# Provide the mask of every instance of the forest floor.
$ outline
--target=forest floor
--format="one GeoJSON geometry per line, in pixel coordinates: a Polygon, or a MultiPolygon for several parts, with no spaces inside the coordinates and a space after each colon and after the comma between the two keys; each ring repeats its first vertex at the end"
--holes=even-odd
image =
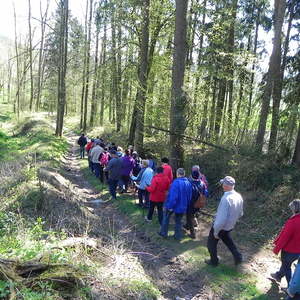
{"type": "MultiPolygon", "coordinates": [[[[242,223],[236,228],[233,236],[243,254],[245,262],[239,268],[235,268],[230,254],[221,242],[218,249],[221,259],[220,267],[214,268],[204,265],[203,260],[207,257],[206,242],[211,222],[207,216],[200,217],[196,240],[186,237],[179,243],[169,239],[165,240],[157,236],[158,223],[151,224],[145,223],[143,219],[145,212],[135,206],[135,195],[121,195],[116,203],[109,202],[93,204],[93,200],[102,199],[108,199],[107,189],[96,183],[94,178],[88,174],[87,159],[80,160],[78,156],[78,147],[75,143],[76,137],[70,132],[67,137],[71,148],[63,164],[65,172],[64,176],[76,187],[76,194],[80,200],[82,206],[86,207],[96,218],[99,226],[109,227],[121,238],[126,241],[126,246],[133,255],[137,256],[140,263],[152,282],[162,293],[161,299],[246,299],[285,299],[278,286],[266,278],[279,267],[279,261],[272,253],[261,246],[247,241],[247,226],[242,223]]],[[[93,291],[96,300],[101,286],[95,281],[93,291]]]]}

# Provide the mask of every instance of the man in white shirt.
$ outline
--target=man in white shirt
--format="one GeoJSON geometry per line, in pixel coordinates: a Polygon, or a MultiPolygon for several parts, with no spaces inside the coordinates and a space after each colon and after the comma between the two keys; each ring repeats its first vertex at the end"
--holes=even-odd
{"type": "Polygon", "coordinates": [[[243,199],[241,195],[234,190],[235,184],[235,180],[232,176],[227,176],[220,180],[224,191],[224,193],[221,199],[218,207],[216,216],[212,227],[210,231],[207,243],[207,247],[210,254],[210,260],[206,260],[205,262],[210,265],[214,266],[218,266],[219,260],[217,254],[217,245],[220,238],[231,252],[234,258],[234,261],[236,265],[240,264],[242,261],[242,256],[240,252],[239,252],[230,235],[231,230],[233,229],[237,221],[243,214],[243,199]]]}

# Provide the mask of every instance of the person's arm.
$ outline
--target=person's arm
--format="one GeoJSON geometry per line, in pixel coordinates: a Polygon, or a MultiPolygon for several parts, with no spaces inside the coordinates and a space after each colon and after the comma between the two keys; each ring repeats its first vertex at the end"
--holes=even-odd
{"type": "Polygon", "coordinates": [[[229,212],[229,204],[227,199],[223,197],[222,197],[219,205],[213,227],[214,229],[214,234],[215,238],[219,238],[218,235],[220,231],[221,230],[222,230],[227,220],[229,212]]]}
{"type": "Polygon", "coordinates": [[[293,231],[293,229],[292,222],[291,222],[288,220],[284,226],[282,230],[276,239],[274,243],[275,243],[275,246],[273,250],[274,253],[277,254],[279,253],[281,249],[283,249],[290,239],[292,235],[293,231]]]}
{"type": "Polygon", "coordinates": [[[150,186],[146,187],[147,191],[151,193],[155,192],[155,191],[157,188],[157,181],[154,177],[153,179],[150,186]]]}
{"type": "Polygon", "coordinates": [[[164,206],[168,210],[173,210],[175,206],[177,201],[178,195],[177,183],[175,182],[174,181],[170,188],[168,196],[164,206]]]}

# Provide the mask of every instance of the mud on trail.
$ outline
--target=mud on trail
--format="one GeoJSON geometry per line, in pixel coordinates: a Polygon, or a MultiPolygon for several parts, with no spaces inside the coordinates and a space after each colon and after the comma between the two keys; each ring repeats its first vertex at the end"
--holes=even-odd
{"type": "MultiPolygon", "coordinates": [[[[201,299],[205,300],[222,299],[237,299],[228,295],[222,296],[222,290],[215,291],[211,286],[209,277],[205,269],[196,264],[189,263],[188,259],[183,254],[177,255],[175,246],[167,247],[159,244],[159,240],[149,237],[118,210],[115,204],[111,202],[99,203],[95,201],[103,196],[86,180],[80,170],[80,162],[78,154],[78,147],[75,142],[77,138],[71,134],[67,137],[70,144],[70,152],[63,158],[61,174],[53,177],[60,183],[56,184],[57,190],[65,189],[64,194],[68,194],[69,199],[73,202],[69,209],[67,204],[58,200],[52,213],[53,222],[61,228],[65,228],[75,236],[79,236],[88,233],[88,237],[101,240],[100,244],[112,243],[111,235],[124,242],[124,251],[135,257],[152,283],[159,289],[162,295],[159,299],[201,299]],[[107,234],[109,231],[112,235],[107,234]]],[[[258,279],[258,286],[268,298],[252,298],[256,299],[282,299],[277,285],[272,284],[266,277],[270,272],[275,271],[279,264],[278,260],[268,250],[258,250],[257,244],[251,246],[239,243],[239,236],[243,235],[246,231],[241,223],[233,235],[246,261],[241,267],[240,272],[252,272],[258,279]]],[[[92,283],[92,293],[94,299],[120,299],[120,295],[103,287],[103,283],[96,279],[92,283]]],[[[210,224],[205,216],[200,221],[200,228],[197,232],[197,236],[193,247],[205,246],[210,224]]],[[[221,242],[219,248],[219,254],[223,263],[233,266],[232,258],[221,242]]],[[[127,268],[125,263],[122,268],[127,268]]],[[[135,299],[133,296],[128,298],[135,299]]]]}

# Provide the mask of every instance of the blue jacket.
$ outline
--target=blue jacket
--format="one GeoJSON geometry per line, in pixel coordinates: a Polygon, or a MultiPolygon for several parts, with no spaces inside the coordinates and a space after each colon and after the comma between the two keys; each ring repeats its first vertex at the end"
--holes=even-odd
{"type": "Polygon", "coordinates": [[[192,185],[189,180],[185,177],[181,177],[176,179],[175,179],[171,185],[167,199],[164,206],[167,210],[172,210],[176,213],[186,213],[188,205],[190,204],[192,197],[192,185]]]}
{"type": "Polygon", "coordinates": [[[149,167],[148,167],[143,171],[138,187],[140,189],[145,190],[147,186],[150,186],[151,184],[152,179],[154,174],[153,170],[149,167]]]}
{"type": "Polygon", "coordinates": [[[288,289],[291,294],[300,294],[300,260],[299,260],[293,275],[291,281],[290,279],[289,287],[288,289]]]}

